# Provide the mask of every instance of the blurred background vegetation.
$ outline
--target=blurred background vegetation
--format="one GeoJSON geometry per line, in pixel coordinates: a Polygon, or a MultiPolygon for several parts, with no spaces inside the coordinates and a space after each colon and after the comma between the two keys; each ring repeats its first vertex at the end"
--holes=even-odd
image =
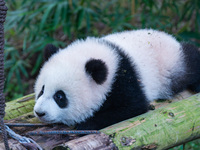
{"type": "Polygon", "coordinates": [[[200,0],[107,0],[109,1],[101,0],[19,0],[6,0],[8,8],[8,12],[5,25],[5,59],[6,81],[5,86],[6,100],[8,101],[19,97],[29,93],[33,92],[34,81],[42,64],[43,59],[42,50],[47,43],[52,43],[60,47],[65,47],[77,38],[84,38],[87,36],[101,36],[112,32],[135,29],[142,28],[151,28],[165,31],[176,36],[180,40],[189,41],[199,46],[200,46],[200,0]]]}
{"type": "MultiPolygon", "coordinates": [[[[200,47],[200,0],[106,0],[41,0],[6,0],[8,8],[8,12],[5,25],[5,65],[6,77],[5,88],[6,100],[9,101],[33,92],[33,88],[35,79],[43,62],[43,48],[48,42],[60,47],[65,47],[77,38],[84,38],[87,36],[102,36],[109,33],[119,31],[143,28],[151,28],[165,31],[175,36],[179,41],[189,41],[200,47]]],[[[199,149],[198,142],[197,140],[197,144],[191,148],[193,149],[199,149]]],[[[189,146],[187,149],[191,149],[189,146]]]]}

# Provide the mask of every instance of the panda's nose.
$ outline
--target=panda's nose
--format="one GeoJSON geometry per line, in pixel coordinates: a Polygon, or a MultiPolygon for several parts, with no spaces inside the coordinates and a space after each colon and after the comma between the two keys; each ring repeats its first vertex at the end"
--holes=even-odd
{"type": "Polygon", "coordinates": [[[36,114],[40,117],[44,116],[46,114],[43,112],[39,112],[35,111],[36,114]]]}

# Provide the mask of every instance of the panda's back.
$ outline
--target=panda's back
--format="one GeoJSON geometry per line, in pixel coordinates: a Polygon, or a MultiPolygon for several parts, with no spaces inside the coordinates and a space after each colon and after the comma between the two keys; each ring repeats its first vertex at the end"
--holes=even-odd
{"type": "Polygon", "coordinates": [[[143,87],[144,92],[148,100],[152,100],[162,98],[170,98],[172,95],[171,86],[172,78],[174,77],[178,78],[183,75],[185,71],[185,67],[183,59],[183,54],[182,50],[180,43],[176,41],[173,37],[163,32],[152,30],[141,29],[143,30],[127,31],[119,33],[111,34],[102,38],[106,40],[115,44],[122,48],[123,51],[130,57],[131,61],[134,65],[141,79],[141,83],[143,87]]]}

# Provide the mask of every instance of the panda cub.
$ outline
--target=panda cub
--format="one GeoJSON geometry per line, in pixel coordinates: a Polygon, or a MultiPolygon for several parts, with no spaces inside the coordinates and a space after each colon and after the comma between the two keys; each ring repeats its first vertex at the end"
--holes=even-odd
{"type": "Polygon", "coordinates": [[[78,129],[100,129],[132,117],[139,115],[148,111],[148,107],[150,102],[156,99],[168,99],[187,88],[196,92],[200,92],[200,53],[195,46],[185,43],[180,43],[172,36],[163,32],[150,29],[142,29],[111,34],[101,38],[88,38],[84,40],[77,40],[64,49],[60,49],[50,44],[45,47],[45,63],[41,69],[35,85],[36,103],[34,107],[34,114],[42,121],[48,123],[63,123],[70,126],[76,124],[78,129]]]}

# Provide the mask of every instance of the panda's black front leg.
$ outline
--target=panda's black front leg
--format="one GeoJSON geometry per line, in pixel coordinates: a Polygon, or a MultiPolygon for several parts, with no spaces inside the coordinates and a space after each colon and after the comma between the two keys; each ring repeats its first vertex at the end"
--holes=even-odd
{"type": "Polygon", "coordinates": [[[99,129],[97,125],[93,120],[94,119],[88,119],[88,120],[77,125],[76,128],[78,130],[98,130],[99,129]]]}
{"type": "Polygon", "coordinates": [[[95,114],[94,115],[94,116],[88,119],[84,122],[77,125],[77,129],[80,130],[97,130],[102,129],[109,126],[122,121],[133,117],[144,113],[148,111],[148,104],[146,103],[141,103],[141,105],[134,106],[136,105],[128,106],[123,106],[116,108],[111,108],[105,111],[100,111],[95,114]]]}
{"type": "Polygon", "coordinates": [[[112,123],[113,125],[114,123],[112,120],[111,119],[108,123],[108,118],[107,120],[108,115],[105,119],[103,114],[102,117],[94,117],[87,119],[88,120],[77,125],[77,130],[99,130],[110,125],[111,125],[111,124],[112,121],[113,123],[112,123]]]}

